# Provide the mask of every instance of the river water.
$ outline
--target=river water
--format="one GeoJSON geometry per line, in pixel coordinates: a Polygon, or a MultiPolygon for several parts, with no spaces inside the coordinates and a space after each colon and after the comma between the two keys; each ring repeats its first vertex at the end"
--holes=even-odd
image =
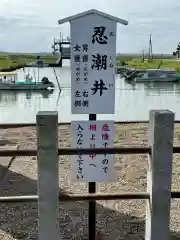
{"type": "MultiPolygon", "coordinates": [[[[62,90],[61,94],[58,90],[57,82],[52,68],[41,68],[39,71],[39,75],[40,79],[45,76],[55,83],[57,89],[52,93],[47,94],[47,91],[43,93],[27,92],[6,92],[0,91],[0,123],[27,123],[36,121],[36,113],[40,110],[54,110],[58,111],[59,122],[69,122],[72,120],[88,119],[88,115],[71,115],[71,86],[70,67],[68,61],[67,61],[62,68],[57,68],[56,71],[62,90]]],[[[180,120],[180,84],[167,83],[153,84],[139,84],[133,85],[125,83],[117,74],[116,79],[116,92],[115,115],[99,115],[97,119],[114,119],[117,121],[148,120],[150,109],[168,109],[174,112],[176,120],[180,120]]],[[[17,71],[19,80],[24,78],[23,68],[17,71]]],[[[33,75],[34,69],[30,68],[26,68],[24,72],[33,75]]],[[[35,69],[36,75],[37,78],[37,69],[35,69]]]]}

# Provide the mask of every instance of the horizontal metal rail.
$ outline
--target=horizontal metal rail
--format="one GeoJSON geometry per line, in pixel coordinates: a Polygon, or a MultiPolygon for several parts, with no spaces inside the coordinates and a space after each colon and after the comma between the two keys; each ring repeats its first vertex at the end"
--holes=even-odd
{"type": "MultiPolygon", "coordinates": [[[[29,127],[35,127],[38,125],[35,123],[0,123],[0,129],[11,128],[29,127]]],[[[141,121],[135,120],[133,121],[115,121],[115,124],[147,124],[150,122],[148,121],[141,121]]],[[[72,123],[70,122],[60,122],[62,123],[58,123],[58,125],[69,125],[72,123]]],[[[180,122],[180,120],[178,120],[174,121],[175,124],[179,124],[180,122]]]]}
{"type": "Polygon", "coordinates": [[[94,153],[97,154],[132,154],[150,154],[151,152],[151,148],[149,147],[130,147],[117,147],[113,148],[85,148],[87,149],[67,148],[65,149],[61,148],[58,150],[58,154],[61,155],[74,155],[81,154],[86,155],[94,153]]]}
{"type": "MultiPolygon", "coordinates": [[[[58,151],[58,155],[76,155],[81,154],[86,155],[94,153],[99,155],[100,154],[105,154],[103,153],[110,154],[151,154],[151,148],[149,147],[117,147],[115,148],[86,148],[82,149],[72,148],[59,148],[58,151]]],[[[35,149],[20,149],[18,150],[0,150],[0,157],[21,156],[37,156],[37,150],[35,149]]],[[[173,153],[180,153],[180,147],[173,147],[173,153]]]]}
{"type": "Polygon", "coordinates": [[[0,203],[24,203],[37,202],[38,200],[38,195],[26,196],[22,195],[24,196],[1,196],[0,199],[0,203]]]}
{"type": "MultiPolygon", "coordinates": [[[[59,148],[58,150],[58,154],[61,155],[76,155],[81,154],[85,155],[92,154],[115,154],[144,154],[151,153],[151,149],[149,147],[143,148],[139,147],[133,148],[118,147],[116,148],[86,148],[82,149],[78,148],[59,148]]],[[[37,150],[35,149],[20,149],[18,150],[0,150],[0,157],[9,156],[37,156],[37,150]]]]}
{"type": "MultiPolygon", "coordinates": [[[[124,192],[126,193],[112,194],[75,194],[59,195],[59,200],[60,202],[71,201],[81,201],[102,200],[126,200],[137,199],[141,200],[150,199],[150,194],[146,192],[124,192]]],[[[38,200],[38,195],[33,195],[31,196],[4,196],[0,197],[0,203],[20,203],[33,202],[37,202],[38,200]]],[[[180,198],[180,192],[171,192],[171,198],[180,198]]]]}

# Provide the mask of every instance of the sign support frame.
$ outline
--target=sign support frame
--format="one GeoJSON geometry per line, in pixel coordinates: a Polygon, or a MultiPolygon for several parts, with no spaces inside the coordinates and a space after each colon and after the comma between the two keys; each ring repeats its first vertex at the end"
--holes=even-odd
{"type": "MultiPolygon", "coordinates": [[[[88,231],[88,239],[95,239],[96,237],[96,201],[92,200],[93,201],[89,201],[88,212],[88,226],[89,224],[88,231]]],[[[91,194],[95,194],[96,192],[96,182],[89,182],[88,185],[88,193],[91,194]]],[[[96,114],[89,114],[89,121],[96,121],[97,119],[96,114]]]]}

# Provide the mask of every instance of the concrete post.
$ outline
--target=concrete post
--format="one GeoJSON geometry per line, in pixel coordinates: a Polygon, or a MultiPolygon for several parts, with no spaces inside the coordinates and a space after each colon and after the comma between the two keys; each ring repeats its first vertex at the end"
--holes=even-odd
{"type": "Polygon", "coordinates": [[[58,221],[59,209],[59,191],[58,170],[59,172],[58,164],[59,166],[58,157],[58,113],[53,111],[47,112],[43,111],[37,113],[36,119],[37,123],[37,144],[38,154],[37,158],[38,168],[38,194],[39,198],[38,203],[39,225],[39,240],[49,240],[51,239],[56,240],[60,240],[60,234],[58,221]]]}
{"type": "Polygon", "coordinates": [[[149,157],[149,169],[147,175],[147,188],[150,195],[150,201],[151,202],[147,201],[146,214],[146,230],[145,239],[148,240],[169,240],[169,223],[170,217],[171,195],[172,169],[173,147],[174,123],[174,113],[170,111],[166,110],[150,110],[149,133],[149,146],[151,147],[152,151],[151,157],[149,157]]]}

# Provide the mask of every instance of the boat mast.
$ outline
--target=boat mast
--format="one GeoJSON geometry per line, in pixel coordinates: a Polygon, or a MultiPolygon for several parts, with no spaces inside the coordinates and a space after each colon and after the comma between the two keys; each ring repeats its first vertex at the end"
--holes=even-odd
{"type": "Polygon", "coordinates": [[[153,58],[152,44],[152,40],[151,35],[150,33],[149,42],[149,59],[152,60],[153,58]]]}
{"type": "Polygon", "coordinates": [[[144,62],[145,58],[144,48],[142,51],[141,59],[142,57],[142,62],[144,62]]]}

